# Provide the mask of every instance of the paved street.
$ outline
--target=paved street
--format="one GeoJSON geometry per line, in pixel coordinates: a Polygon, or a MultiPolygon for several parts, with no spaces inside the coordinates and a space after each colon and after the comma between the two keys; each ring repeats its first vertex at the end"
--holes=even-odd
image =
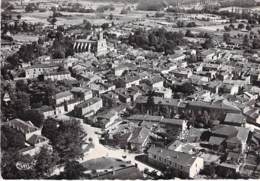
{"type": "MultiPolygon", "coordinates": [[[[124,160],[124,161],[131,161],[132,164],[137,164],[138,168],[142,171],[146,168],[150,171],[154,170],[158,171],[159,174],[161,172],[155,169],[136,160],[135,161],[135,156],[139,155],[138,154],[130,153],[129,152],[122,149],[119,149],[109,148],[99,143],[99,135],[94,132],[101,132],[101,129],[99,128],[91,127],[90,125],[83,123],[82,122],[82,126],[84,130],[87,134],[87,138],[86,139],[92,138],[93,140],[94,148],[92,148],[85,154],[83,159],[79,160],[80,162],[84,162],[89,160],[99,158],[104,156],[105,157],[111,157],[124,160]],[[124,155],[128,156],[124,159],[123,156],[124,155]]],[[[64,119],[70,119],[73,118],[65,115],[62,115],[58,117],[64,119]]],[[[82,119],[72,117],[74,118],[72,119],[77,119],[82,121],[82,119]]]]}

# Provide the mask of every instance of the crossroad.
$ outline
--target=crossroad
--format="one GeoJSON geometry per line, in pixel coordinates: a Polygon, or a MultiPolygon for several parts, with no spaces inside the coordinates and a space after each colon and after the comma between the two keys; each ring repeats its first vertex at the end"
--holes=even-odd
{"type": "Polygon", "coordinates": [[[134,165],[136,164],[140,171],[144,171],[144,169],[148,169],[150,171],[157,171],[158,175],[162,173],[158,170],[154,168],[140,162],[135,159],[136,156],[141,155],[139,154],[131,153],[127,150],[121,149],[117,149],[105,146],[100,143],[99,140],[100,135],[95,133],[99,133],[102,132],[100,128],[93,127],[87,124],[83,123],[83,120],[78,118],[71,117],[64,115],[62,115],[58,118],[65,120],[76,119],[81,121],[82,127],[85,132],[87,135],[86,140],[89,140],[89,138],[92,138],[92,142],[94,146],[93,148],[89,148],[91,149],[85,153],[83,158],[79,160],[77,160],[81,163],[85,162],[89,160],[96,159],[102,157],[110,157],[123,160],[124,161],[129,162],[134,165]]]}

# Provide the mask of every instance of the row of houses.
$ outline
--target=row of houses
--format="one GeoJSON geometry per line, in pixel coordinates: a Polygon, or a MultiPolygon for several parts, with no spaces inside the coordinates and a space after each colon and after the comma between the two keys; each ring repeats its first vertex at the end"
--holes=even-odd
{"type": "MultiPolygon", "coordinates": [[[[154,107],[153,105],[153,110],[158,110],[165,109],[167,112],[169,116],[171,112],[177,113],[193,111],[191,112],[201,112],[205,110],[214,112],[218,111],[226,113],[240,113],[241,111],[238,107],[232,104],[227,101],[221,101],[210,103],[212,102],[192,101],[184,101],[180,99],[173,99],[158,97],[153,97],[154,107]]],[[[136,100],[136,105],[137,111],[138,109],[140,113],[145,113],[148,111],[149,107],[147,104],[148,97],[146,96],[138,96],[136,100]]]]}

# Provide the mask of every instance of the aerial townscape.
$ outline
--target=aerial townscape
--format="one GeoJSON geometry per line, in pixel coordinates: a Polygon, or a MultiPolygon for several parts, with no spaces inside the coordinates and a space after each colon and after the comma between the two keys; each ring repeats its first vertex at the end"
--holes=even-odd
{"type": "Polygon", "coordinates": [[[1,0],[1,149],[1,179],[74,179],[115,180],[214,179],[260,179],[260,0],[1,0]]]}

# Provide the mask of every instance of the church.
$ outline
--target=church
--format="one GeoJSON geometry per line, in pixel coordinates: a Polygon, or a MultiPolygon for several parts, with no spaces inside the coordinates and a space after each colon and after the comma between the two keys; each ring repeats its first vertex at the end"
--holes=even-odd
{"type": "Polygon", "coordinates": [[[98,36],[96,40],[95,39],[91,39],[92,36],[90,36],[86,39],[77,39],[74,44],[73,49],[74,47],[75,52],[91,52],[95,54],[97,56],[102,56],[107,54],[107,44],[106,39],[103,38],[103,32],[99,32],[98,36]]]}

